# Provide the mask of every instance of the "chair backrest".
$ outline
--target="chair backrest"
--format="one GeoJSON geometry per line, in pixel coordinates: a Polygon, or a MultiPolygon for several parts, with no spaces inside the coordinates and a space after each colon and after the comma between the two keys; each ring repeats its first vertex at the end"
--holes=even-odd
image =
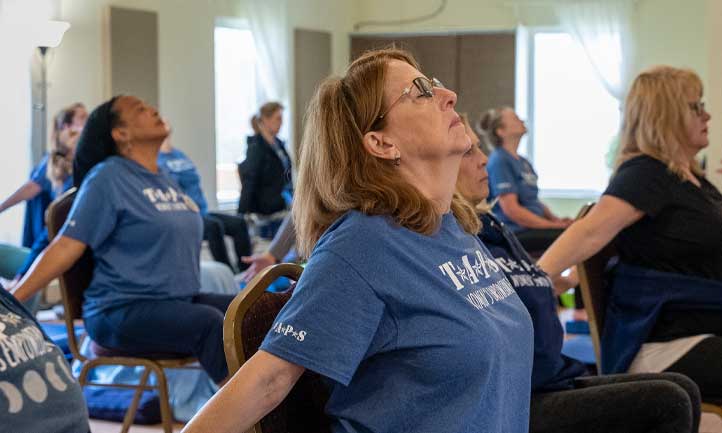
{"type": "Polygon", "coordinates": [[[14,245],[4,243],[0,243],[0,277],[7,279],[11,279],[14,278],[20,268],[24,263],[30,253],[30,249],[14,245]]]}
{"type": "MultiPolygon", "coordinates": [[[[68,345],[74,357],[81,360],[86,358],[79,353],[78,344],[74,331],[74,320],[82,319],[82,311],[83,293],[90,283],[92,278],[94,265],[91,249],[87,247],[85,252],[74,265],[59,277],[61,295],[64,307],[64,318],[68,334],[68,345]]],[[[55,238],[65,222],[72,206],[77,190],[74,186],[50,204],[46,213],[46,224],[50,241],[55,238]]]]}
{"type": "MultiPolygon", "coordinates": [[[[280,264],[261,271],[233,301],[228,308],[224,322],[224,347],[230,375],[235,373],[251,356],[256,353],[265,336],[271,328],[276,316],[291,296],[293,288],[281,293],[266,292],[266,288],[279,277],[284,276],[297,281],[303,269],[299,265],[289,264],[280,264]]],[[[321,433],[330,432],[330,423],[324,412],[324,407],[328,399],[328,391],[319,375],[307,369],[284,401],[252,428],[254,433],[321,433]]]]}
{"type": "MultiPolygon", "coordinates": [[[[590,332],[595,352],[597,371],[601,372],[601,349],[600,342],[601,332],[603,328],[608,300],[608,285],[605,271],[610,260],[618,255],[612,241],[598,252],[586,260],[577,265],[577,269],[583,301],[589,318],[590,332]]],[[[584,206],[577,216],[577,220],[586,216],[595,204],[591,203],[584,206]]]]}

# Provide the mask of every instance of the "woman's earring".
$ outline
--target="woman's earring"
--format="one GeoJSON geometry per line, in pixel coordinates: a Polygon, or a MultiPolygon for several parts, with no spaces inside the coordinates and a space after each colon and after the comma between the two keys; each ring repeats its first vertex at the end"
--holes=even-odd
{"type": "Polygon", "coordinates": [[[396,167],[400,166],[401,159],[400,154],[397,153],[397,154],[393,161],[395,167],[396,165],[396,167]]]}

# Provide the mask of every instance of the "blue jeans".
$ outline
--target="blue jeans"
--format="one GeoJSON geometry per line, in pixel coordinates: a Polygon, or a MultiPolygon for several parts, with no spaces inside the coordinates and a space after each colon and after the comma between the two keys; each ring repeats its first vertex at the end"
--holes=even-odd
{"type": "Polygon", "coordinates": [[[174,300],[145,300],[121,306],[84,319],[86,329],[92,340],[104,347],[135,353],[139,355],[166,353],[197,357],[202,367],[215,382],[219,383],[227,377],[228,373],[223,346],[223,321],[225,313],[234,296],[202,293],[189,298],[174,300]]]}

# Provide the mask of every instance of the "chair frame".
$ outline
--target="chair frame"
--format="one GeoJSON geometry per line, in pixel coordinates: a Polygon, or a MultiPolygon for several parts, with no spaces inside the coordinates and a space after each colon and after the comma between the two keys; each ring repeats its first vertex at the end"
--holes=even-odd
{"type": "MultiPolygon", "coordinates": [[[[593,289],[595,273],[589,262],[596,256],[600,254],[612,257],[617,254],[610,242],[599,252],[590,258],[580,263],[577,268],[582,297],[584,302],[589,320],[590,332],[594,348],[596,363],[599,374],[601,374],[601,332],[604,324],[603,318],[598,316],[594,306],[593,297],[593,289]]],[[[701,407],[702,412],[712,413],[722,418],[722,405],[714,403],[710,403],[702,402],[701,407]]],[[[592,202],[583,206],[575,220],[578,220],[586,216],[596,204],[592,202]]]]}
{"type": "MultiPolygon", "coordinates": [[[[198,369],[197,359],[192,357],[176,359],[149,359],[140,357],[122,356],[99,356],[91,359],[81,354],[79,348],[81,340],[76,337],[74,325],[76,320],[81,320],[82,315],[81,311],[74,311],[75,307],[71,301],[71,293],[69,284],[64,274],[59,277],[60,288],[63,305],[65,310],[64,319],[68,336],[68,344],[74,360],[81,362],[81,369],[78,379],[81,386],[94,386],[129,389],[135,389],[133,397],[124,417],[121,433],[127,433],[133,423],[142,392],[146,390],[158,390],[159,396],[162,425],[164,433],[173,433],[173,418],[169,400],[167,380],[164,368],[181,369],[198,369]],[[138,385],[98,383],[88,380],[88,375],[94,368],[103,365],[125,366],[132,367],[144,367],[138,385]],[[147,383],[151,372],[155,373],[157,382],[154,386],[147,383]]],[[[73,187],[67,191],[50,204],[46,212],[46,222],[49,237],[51,241],[56,237],[60,228],[54,225],[57,207],[60,203],[70,199],[78,190],[73,187]]]]}
{"type": "MultiPolygon", "coordinates": [[[[247,312],[266,290],[269,285],[278,278],[283,276],[296,281],[300,278],[303,268],[298,264],[282,263],[267,268],[258,273],[248,284],[244,290],[237,295],[230,304],[225,317],[223,329],[224,348],[230,376],[234,375],[247,360],[242,342],[243,320],[247,312]]],[[[263,433],[260,419],[247,433],[263,433]]]]}

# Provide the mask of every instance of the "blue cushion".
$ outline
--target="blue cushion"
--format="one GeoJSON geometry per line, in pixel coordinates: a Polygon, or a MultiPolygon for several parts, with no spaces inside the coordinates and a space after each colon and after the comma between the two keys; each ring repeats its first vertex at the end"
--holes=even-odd
{"type": "Polygon", "coordinates": [[[581,335],[570,338],[564,341],[562,349],[562,354],[580,361],[588,365],[596,365],[596,360],[592,341],[590,336],[581,335]]]}
{"type": "MultiPolygon", "coordinates": [[[[87,403],[90,418],[121,422],[123,421],[125,414],[132,401],[134,390],[103,387],[86,386],[83,390],[85,399],[87,403]]],[[[143,391],[138,408],[135,415],[134,424],[156,424],[161,422],[159,397],[155,391],[143,391]]]]}
{"type": "Polygon", "coordinates": [[[590,334],[590,330],[588,321],[582,320],[572,320],[565,323],[565,332],[568,334],[579,334],[588,335],[590,334]]]}

